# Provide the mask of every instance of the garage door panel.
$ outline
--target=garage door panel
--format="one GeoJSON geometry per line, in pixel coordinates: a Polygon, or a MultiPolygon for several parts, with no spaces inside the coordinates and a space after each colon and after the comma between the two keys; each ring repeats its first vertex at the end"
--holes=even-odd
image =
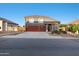
{"type": "Polygon", "coordinates": [[[45,26],[27,26],[27,31],[45,31],[45,26]]]}
{"type": "Polygon", "coordinates": [[[27,29],[27,31],[39,31],[38,27],[36,26],[28,26],[27,29]]]}

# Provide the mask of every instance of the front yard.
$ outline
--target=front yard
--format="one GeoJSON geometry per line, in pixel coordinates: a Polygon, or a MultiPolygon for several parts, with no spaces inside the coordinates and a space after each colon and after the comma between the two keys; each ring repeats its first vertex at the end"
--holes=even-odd
{"type": "Polygon", "coordinates": [[[76,25],[72,26],[71,26],[67,28],[68,27],[62,27],[61,29],[52,31],[51,32],[50,34],[55,36],[59,35],[65,37],[75,37],[79,38],[79,30],[78,26],[74,26],[76,25]]]}
{"type": "Polygon", "coordinates": [[[61,24],[59,30],[52,31],[51,34],[54,35],[59,35],[67,37],[75,37],[79,38],[79,24],[61,24]]]}

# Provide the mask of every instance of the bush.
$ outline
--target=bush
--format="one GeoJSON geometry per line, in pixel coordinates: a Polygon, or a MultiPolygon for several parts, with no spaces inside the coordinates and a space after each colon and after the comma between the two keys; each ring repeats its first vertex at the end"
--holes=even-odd
{"type": "Polygon", "coordinates": [[[69,30],[74,33],[77,31],[79,32],[79,23],[78,25],[74,25],[70,26],[69,30]]]}
{"type": "Polygon", "coordinates": [[[67,34],[67,32],[65,31],[63,31],[60,33],[67,34]]]}
{"type": "Polygon", "coordinates": [[[60,34],[60,31],[56,30],[54,32],[58,34],[60,34]]]}
{"type": "Polygon", "coordinates": [[[59,30],[56,30],[52,31],[52,34],[60,34],[60,31],[59,30]]]}
{"type": "Polygon", "coordinates": [[[68,32],[61,30],[63,29],[59,29],[60,33],[66,34],[68,32]]]}
{"type": "Polygon", "coordinates": [[[52,34],[59,34],[64,33],[62,34],[67,34],[67,32],[62,30],[63,29],[59,29],[59,30],[52,31],[52,34]]]}

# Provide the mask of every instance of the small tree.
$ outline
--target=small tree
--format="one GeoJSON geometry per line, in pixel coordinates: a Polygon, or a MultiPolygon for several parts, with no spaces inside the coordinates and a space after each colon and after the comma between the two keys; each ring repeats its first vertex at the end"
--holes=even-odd
{"type": "Polygon", "coordinates": [[[67,25],[68,24],[61,24],[60,27],[60,31],[66,31],[67,25]]]}
{"type": "Polygon", "coordinates": [[[71,25],[69,28],[70,31],[73,32],[79,32],[79,24],[73,24],[75,25],[71,25]]]}

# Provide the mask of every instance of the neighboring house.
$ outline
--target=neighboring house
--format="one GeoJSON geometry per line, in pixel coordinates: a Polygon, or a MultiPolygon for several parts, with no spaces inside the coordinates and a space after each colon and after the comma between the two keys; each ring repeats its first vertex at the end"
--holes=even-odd
{"type": "Polygon", "coordinates": [[[78,19],[74,21],[73,21],[70,23],[68,24],[74,24],[72,25],[76,24],[79,24],[79,19],[78,19]]]}
{"type": "Polygon", "coordinates": [[[76,20],[75,20],[69,23],[68,26],[69,27],[77,25],[78,27],[79,23],[79,19],[78,19],[76,20]]]}
{"type": "Polygon", "coordinates": [[[3,32],[8,31],[18,31],[17,28],[18,24],[15,23],[11,21],[4,18],[0,17],[0,31],[5,31],[3,32]]]}
{"type": "Polygon", "coordinates": [[[25,19],[25,23],[26,31],[41,31],[39,32],[43,31],[47,31],[45,32],[57,30],[59,29],[59,26],[60,22],[55,20],[55,19],[45,16],[33,15],[35,16],[26,16],[25,19]]]}
{"type": "Polygon", "coordinates": [[[67,25],[69,25],[69,31],[74,32],[72,33],[78,34],[79,32],[79,19],[78,19],[74,21],[73,21],[67,25]]]}

